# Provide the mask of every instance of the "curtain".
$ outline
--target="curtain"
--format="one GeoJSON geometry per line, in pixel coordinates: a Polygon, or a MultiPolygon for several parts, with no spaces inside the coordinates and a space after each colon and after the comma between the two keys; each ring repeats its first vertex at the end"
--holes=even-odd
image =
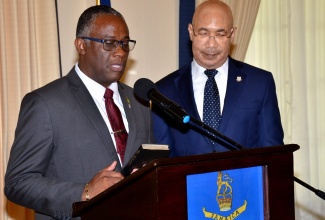
{"type": "MultiPolygon", "coordinates": [[[[265,0],[261,2],[251,40],[246,55],[245,61],[251,64],[271,71],[275,78],[279,103],[285,135],[285,144],[294,143],[299,145],[300,149],[294,153],[294,175],[315,188],[325,191],[325,162],[324,158],[325,154],[325,64],[325,16],[323,12],[325,5],[325,0],[265,0]]],[[[311,220],[318,220],[325,219],[325,202],[315,194],[299,184],[295,182],[295,197],[296,219],[311,220]]]]}
{"type": "MultiPolygon", "coordinates": [[[[1,105],[0,112],[0,127],[1,132],[0,141],[1,145],[0,152],[1,161],[0,170],[0,187],[2,191],[4,187],[4,176],[9,156],[10,149],[14,138],[14,131],[16,126],[20,105],[23,95],[59,77],[59,61],[57,29],[56,20],[55,1],[48,1],[30,0],[26,1],[16,0],[0,0],[0,84],[0,101],[1,105]]],[[[7,201],[3,193],[0,193],[0,219],[33,219],[33,213],[29,210],[7,201]]]]}

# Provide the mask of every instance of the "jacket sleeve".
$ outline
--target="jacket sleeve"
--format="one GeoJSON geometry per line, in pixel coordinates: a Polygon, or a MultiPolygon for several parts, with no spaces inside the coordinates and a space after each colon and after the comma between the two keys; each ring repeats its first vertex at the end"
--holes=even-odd
{"type": "Polygon", "coordinates": [[[264,100],[262,104],[262,108],[261,108],[259,129],[260,133],[260,137],[258,145],[261,146],[272,146],[283,145],[284,132],[282,127],[280,113],[277,98],[275,84],[272,74],[269,74],[269,78],[267,82],[267,85],[264,100]]]}
{"type": "Polygon", "coordinates": [[[71,218],[72,212],[72,203],[80,200],[84,185],[83,183],[66,182],[51,178],[46,178],[46,171],[49,166],[56,165],[50,163],[52,155],[55,151],[55,147],[53,141],[53,130],[50,111],[44,100],[38,95],[34,93],[30,93],[24,97],[21,107],[17,127],[15,133],[15,140],[12,147],[5,178],[5,187],[4,192],[8,199],[17,204],[33,209],[38,212],[51,216],[56,219],[67,219],[71,218]]]}

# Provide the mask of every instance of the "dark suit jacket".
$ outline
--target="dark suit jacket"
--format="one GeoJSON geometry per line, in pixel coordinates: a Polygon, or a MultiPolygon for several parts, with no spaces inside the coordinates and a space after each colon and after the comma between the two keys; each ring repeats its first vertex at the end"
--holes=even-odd
{"type": "MultiPolygon", "coordinates": [[[[229,58],[229,64],[227,88],[222,117],[219,128],[220,133],[233,140],[246,148],[253,148],[265,146],[283,145],[283,131],[281,123],[277,100],[274,80],[271,73],[229,58]]],[[[208,137],[198,129],[188,124],[182,124],[171,118],[159,109],[155,108],[153,116],[154,128],[154,135],[157,143],[166,144],[170,145],[172,152],[171,156],[179,156],[219,152],[228,150],[224,144],[220,144],[212,145],[208,137]]],[[[160,92],[178,104],[193,117],[200,120],[194,98],[191,71],[191,65],[189,64],[158,81],[156,84],[160,92]]]]}
{"type": "MultiPolygon", "coordinates": [[[[26,95],[22,102],[16,131],[5,178],[5,193],[9,200],[21,205],[51,216],[56,219],[68,219],[72,213],[72,203],[80,201],[86,183],[98,172],[115,161],[119,161],[108,129],[96,105],[87,89],[73,68],[68,75],[26,95]]],[[[150,143],[153,139],[150,127],[150,110],[141,104],[134,98],[133,89],[119,82],[119,89],[129,126],[129,132],[125,156],[125,164],[142,143],[150,143]],[[130,101],[130,108],[126,98],[130,101]]],[[[47,216],[37,214],[37,219],[51,219],[47,216]]],[[[116,170],[120,171],[122,167],[118,164],[116,170]]]]}

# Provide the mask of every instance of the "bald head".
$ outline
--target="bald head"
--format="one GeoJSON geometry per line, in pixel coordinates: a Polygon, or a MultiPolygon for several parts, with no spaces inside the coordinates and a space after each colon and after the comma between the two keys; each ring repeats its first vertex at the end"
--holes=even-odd
{"type": "Polygon", "coordinates": [[[193,16],[192,23],[194,25],[199,22],[200,22],[204,19],[212,19],[216,20],[216,19],[228,21],[226,22],[229,23],[229,27],[233,27],[233,17],[232,12],[229,6],[225,3],[219,0],[207,0],[202,3],[197,7],[193,16]]]}
{"type": "Polygon", "coordinates": [[[188,25],[188,29],[191,41],[192,41],[192,51],[195,61],[201,66],[207,69],[215,69],[221,67],[226,61],[230,52],[230,46],[233,41],[234,35],[233,18],[231,10],[228,5],[221,1],[217,0],[208,0],[200,4],[198,7],[197,7],[193,16],[192,23],[188,25]]]}

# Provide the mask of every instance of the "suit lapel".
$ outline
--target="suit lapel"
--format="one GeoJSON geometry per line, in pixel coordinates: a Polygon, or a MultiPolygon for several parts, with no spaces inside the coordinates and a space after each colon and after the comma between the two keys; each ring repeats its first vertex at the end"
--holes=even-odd
{"type": "Polygon", "coordinates": [[[180,95],[180,99],[182,103],[177,103],[179,104],[186,110],[188,114],[199,120],[200,120],[200,118],[196,105],[194,97],[193,87],[191,69],[191,65],[189,65],[183,70],[185,71],[181,72],[179,77],[175,78],[174,82],[175,84],[176,89],[177,88],[180,95]]]}
{"type": "MultiPolygon", "coordinates": [[[[185,68],[183,72],[181,72],[179,77],[175,79],[175,84],[176,88],[178,88],[181,98],[182,104],[178,103],[186,110],[189,115],[200,121],[201,121],[197,108],[194,96],[193,86],[191,70],[191,65],[188,65],[186,69],[185,68]]],[[[202,135],[202,136],[208,144],[212,146],[212,144],[210,140],[210,138],[205,135],[202,135]]]]}
{"type": "MultiPolygon", "coordinates": [[[[118,161],[118,159],[115,148],[114,149],[114,144],[109,133],[109,131],[98,109],[86,87],[82,82],[75,71],[73,69],[67,76],[71,86],[73,96],[74,96],[80,105],[81,109],[83,110],[90,122],[92,126],[97,132],[105,147],[108,152],[109,156],[114,160],[118,161]]],[[[91,127],[89,125],[89,130],[91,127]]],[[[118,162],[118,166],[120,166],[119,164],[118,162]]]]}
{"type": "Polygon", "coordinates": [[[245,80],[246,76],[245,73],[241,72],[240,68],[235,65],[235,61],[233,59],[229,58],[229,64],[228,77],[226,95],[222,114],[222,118],[220,123],[219,130],[221,133],[225,131],[228,123],[235,109],[238,108],[238,102],[240,98],[240,95],[245,84],[245,80]]]}
{"type": "Polygon", "coordinates": [[[134,146],[133,142],[134,144],[135,142],[137,129],[136,128],[136,122],[132,112],[131,106],[131,102],[133,95],[134,94],[128,94],[127,90],[125,89],[124,88],[123,84],[119,83],[118,82],[118,87],[120,95],[123,105],[126,116],[128,122],[129,132],[128,137],[125,154],[124,160],[126,161],[130,160],[129,159],[132,155],[133,149],[134,147],[138,148],[140,146],[134,146]]]}

